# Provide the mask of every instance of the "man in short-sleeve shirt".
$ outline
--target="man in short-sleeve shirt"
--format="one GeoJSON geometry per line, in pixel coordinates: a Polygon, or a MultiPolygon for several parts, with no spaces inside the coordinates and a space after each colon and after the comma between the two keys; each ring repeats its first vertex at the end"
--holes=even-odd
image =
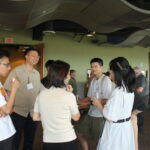
{"type": "Polygon", "coordinates": [[[149,93],[148,88],[148,83],[146,78],[141,72],[140,68],[136,67],[134,68],[136,76],[135,95],[135,99],[134,103],[133,112],[137,115],[138,123],[138,128],[140,133],[144,132],[143,131],[144,119],[144,114],[141,112],[144,111],[148,108],[149,93]]]}
{"type": "Polygon", "coordinates": [[[8,91],[10,91],[10,81],[11,77],[15,77],[16,78],[21,82],[21,86],[20,86],[16,95],[13,114],[12,112],[11,116],[12,120],[16,129],[15,140],[15,145],[16,150],[18,150],[22,133],[24,129],[24,150],[31,150],[34,138],[35,131],[37,123],[32,120],[32,117],[33,107],[37,96],[40,91],[40,75],[38,71],[34,69],[34,66],[38,63],[39,59],[39,54],[37,50],[37,49],[32,48],[28,48],[25,52],[25,57],[26,61],[25,64],[19,66],[12,70],[7,79],[4,85],[5,89],[8,91]]]}
{"type": "MultiPolygon", "coordinates": [[[[98,58],[93,58],[90,63],[91,65],[91,70],[94,75],[94,76],[90,84],[88,92],[87,97],[80,101],[79,100],[79,104],[89,103],[90,102],[91,104],[91,98],[94,97],[95,97],[100,100],[106,101],[109,97],[111,93],[112,89],[112,84],[110,79],[102,73],[103,63],[102,59],[98,58]]],[[[90,137],[95,143],[95,146],[101,135],[103,130],[104,122],[103,116],[95,105],[90,105],[90,108],[88,114],[87,114],[77,130],[78,132],[78,136],[79,140],[81,143],[83,150],[87,150],[88,148],[88,144],[86,138],[86,137],[90,137]]]]}

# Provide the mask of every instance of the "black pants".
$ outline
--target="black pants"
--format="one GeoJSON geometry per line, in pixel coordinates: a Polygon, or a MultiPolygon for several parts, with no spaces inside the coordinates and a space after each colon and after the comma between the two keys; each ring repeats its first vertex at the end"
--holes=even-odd
{"type": "Polygon", "coordinates": [[[139,113],[137,116],[138,120],[138,130],[141,135],[143,133],[144,121],[144,114],[143,113],[139,113]]]}
{"type": "Polygon", "coordinates": [[[12,113],[11,116],[11,118],[16,129],[16,133],[14,139],[14,146],[15,144],[14,150],[19,150],[19,147],[21,139],[22,134],[24,131],[24,139],[23,146],[23,150],[32,150],[32,148],[34,140],[35,133],[37,125],[37,122],[34,122],[30,116],[29,114],[27,117],[27,118],[20,115],[16,113],[12,113]]]}
{"type": "Polygon", "coordinates": [[[77,146],[77,140],[73,140],[73,141],[62,143],[43,143],[43,150],[77,150],[78,149],[77,146]]]}
{"type": "Polygon", "coordinates": [[[13,139],[14,141],[14,136],[11,136],[11,137],[5,140],[1,141],[0,142],[0,150],[13,150],[13,141],[14,143],[13,139]]]}

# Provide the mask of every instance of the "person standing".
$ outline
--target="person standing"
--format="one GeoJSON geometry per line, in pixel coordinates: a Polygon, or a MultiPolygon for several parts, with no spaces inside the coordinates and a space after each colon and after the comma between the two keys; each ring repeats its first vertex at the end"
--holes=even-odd
{"type": "Polygon", "coordinates": [[[142,73],[140,69],[141,68],[135,67],[134,69],[136,77],[135,93],[135,100],[134,104],[133,113],[137,115],[138,121],[138,129],[141,134],[143,132],[144,118],[143,111],[145,111],[148,107],[149,94],[148,87],[148,83],[146,78],[142,73]]]}
{"type": "Polygon", "coordinates": [[[134,138],[133,128],[131,122],[131,117],[134,100],[134,93],[135,79],[135,75],[134,71],[129,64],[128,60],[123,57],[119,57],[114,59],[110,62],[110,76],[113,81],[116,85],[116,87],[112,92],[111,96],[110,97],[104,106],[103,107],[102,101],[97,99],[98,98],[93,97],[92,100],[93,105],[95,105],[104,116],[106,120],[104,128],[101,139],[99,141],[97,148],[97,150],[133,150],[135,149],[134,138]]]}
{"type": "MultiPolygon", "coordinates": [[[[1,83],[0,81],[0,150],[13,150],[13,143],[14,135],[16,131],[13,124],[11,119],[9,115],[11,112],[12,111],[15,98],[15,95],[19,86],[19,82],[14,78],[12,78],[11,81],[11,92],[9,96],[9,98],[1,83]]],[[[9,59],[9,53],[7,51],[0,49],[0,77],[5,77],[11,69],[9,59]]]]}
{"type": "Polygon", "coordinates": [[[76,71],[74,70],[70,70],[70,79],[68,84],[72,86],[74,95],[76,96],[77,94],[77,83],[75,78],[76,74],[76,71]]]}
{"type": "Polygon", "coordinates": [[[77,150],[77,145],[76,136],[75,132],[71,123],[71,118],[75,121],[79,120],[80,116],[80,115],[74,94],[66,90],[66,86],[64,82],[68,74],[70,65],[68,63],[61,61],[55,61],[52,66],[50,74],[48,76],[50,82],[49,83],[49,88],[42,91],[41,91],[36,100],[34,108],[33,120],[42,122],[43,130],[43,150],[77,150]]]}
{"type": "Polygon", "coordinates": [[[144,115],[143,113],[148,107],[149,94],[148,87],[148,83],[146,78],[142,73],[139,67],[135,67],[134,69],[136,77],[135,92],[135,96],[133,109],[132,116],[132,122],[134,130],[135,140],[135,150],[138,150],[138,133],[143,133],[144,119],[144,115]]]}
{"type": "Polygon", "coordinates": [[[33,107],[37,96],[40,91],[40,76],[39,72],[35,69],[34,70],[35,64],[36,66],[38,62],[40,57],[37,49],[33,48],[27,48],[24,54],[25,56],[25,64],[19,66],[12,70],[9,75],[4,85],[4,87],[7,91],[11,91],[10,86],[10,81],[12,77],[16,78],[20,81],[21,85],[18,89],[16,95],[13,113],[11,115],[12,120],[14,125],[16,129],[15,140],[14,139],[15,146],[15,150],[18,150],[22,133],[23,133],[24,130],[24,135],[23,150],[32,150],[32,147],[34,139],[35,132],[37,124],[32,119],[32,117],[33,107]]]}
{"type": "MultiPolygon", "coordinates": [[[[110,94],[111,94],[112,88],[111,80],[106,76],[102,73],[103,65],[103,60],[99,58],[94,58],[90,61],[91,69],[91,70],[94,76],[93,77],[90,83],[89,89],[88,92],[87,97],[78,101],[78,103],[82,105],[87,104],[91,104],[91,99],[92,97],[96,97],[104,102],[105,101],[109,98],[110,94]]],[[[83,150],[89,150],[88,140],[87,142],[88,137],[92,140],[95,145],[94,146],[96,147],[98,141],[101,136],[103,129],[104,123],[103,114],[101,113],[100,112],[96,106],[92,105],[90,105],[90,108],[88,113],[85,117],[84,119],[79,126],[79,127],[77,130],[77,134],[83,150]]]]}
{"type": "Polygon", "coordinates": [[[47,73],[46,77],[44,77],[41,81],[42,84],[46,89],[49,83],[48,76],[49,72],[50,74],[50,69],[52,65],[54,62],[54,60],[49,60],[45,63],[45,67],[47,71],[47,73]]]}

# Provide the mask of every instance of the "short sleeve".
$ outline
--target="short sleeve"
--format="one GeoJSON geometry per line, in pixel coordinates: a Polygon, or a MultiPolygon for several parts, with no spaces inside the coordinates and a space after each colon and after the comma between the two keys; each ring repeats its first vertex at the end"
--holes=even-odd
{"type": "Polygon", "coordinates": [[[122,104],[122,100],[121,102],[122,97],[121,96],[117,90],[116,88],[112,93],[109,100],[107,102],[105,106],[104,105],[103,113],[104,117],[108,119],[109,120],[113,121],[117,121],[119,119],[121,112],[122,104]]]}
{"type": "Polygon", "coordinates": [[[11,91],[11,89],[10,82],[13,77],[17,78],[16,77],[16,73],[15,69],[11,71],[6,80],[4,84],[4,88],[9,91],[11,91]]]}
{"type": "Polygon", "coordinates": [[[91,98],[92,96],[92,91],[93,85],[92,87],[93,83],[94,77],[90,83],[90,85],[88,91],[87,96],[91,98]]]}
{"type": "Polygon", "coordinates": [[[136,88],[143,87],[144,89],[147,85],[147,81],[146,76],[145,78],[142,74],[142,76],[138,77],[136,81],[136,88]]]}
{"type": "Polygon", "coordinates": [[[42,91],[46,89],[42,83],[40,85],[40,91],[42,91]]]}
{"type": "Polygon", "coordinates": [[[39,112],[39,95],[38,95],[35,102],[34,107],[34,112],[39,112]]]}
{"type": "Polygon", "coordinates": [[[105,99],[108,99],[110,97],[112,90],[112,83],[110,79],[106,76],[104,76],[102,80],[102,91],[103,95],[101,96],[105,99]]]}
{"type": "Polygon", "coordinates": [[[71,93],[71,96],[69,101],[70,103],[70,110],[72,115],[74,115],[78,113],[79,111],[78,107],[75,96],[71,93]]]}
{"type": "Polygon", "coordinates": [[[6,103],[4,96],[0,93],[0,107],[4,106],[6,103]]]}

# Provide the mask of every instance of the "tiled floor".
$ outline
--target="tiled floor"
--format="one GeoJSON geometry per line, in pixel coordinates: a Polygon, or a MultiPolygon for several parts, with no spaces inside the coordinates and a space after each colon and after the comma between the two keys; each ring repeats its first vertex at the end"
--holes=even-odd
{"type": "MultiPolygon", "coordinates": [[[[150,110],[149,110],[144,114],[145,116],[145,120],[144,129],[144,133],[141,135],[139,135],[139,150],[150,150],[150,110]]],[[[42,150],[42,144],[41,140],[42,142],[42,137],[41,126],[39,126],[37,130],[37,131],[35,139],[34,150],[42,150]]],[[[90,146],[90,150],[95,150],[92,145],[91,141],[89,141],[90,146]]],[[[77,150],[81,150],[81,149],[79,144],[79,149],[77,150]]]]}

